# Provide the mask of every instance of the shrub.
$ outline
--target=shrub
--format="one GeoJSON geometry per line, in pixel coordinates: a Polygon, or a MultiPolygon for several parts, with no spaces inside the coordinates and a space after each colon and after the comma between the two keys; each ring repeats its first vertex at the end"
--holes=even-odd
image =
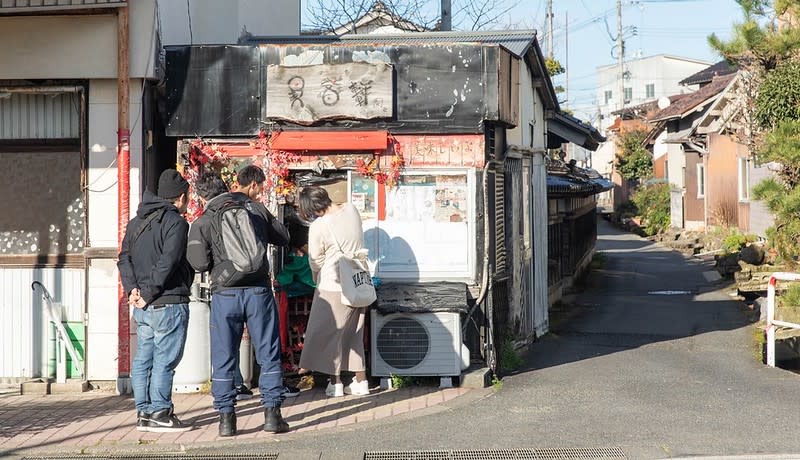
{"type": "Polygon", "coordinates": [[[742,234],[737,232],[733,232],[724,238],[721,246],[724,251],[729,254],[740,251],[747,243],[757,241],[757,237],[752,234],[742,234]]]}
{"type": "Polygon", "coordinates": [[[648,235],[652,235],[663,232],[669,227],[670,221],[670,188],[669,184],[661,183],[657,183],[640,187],[633,195],[631,200],[639,211],[642,218],[642,227],[648,235]]]}

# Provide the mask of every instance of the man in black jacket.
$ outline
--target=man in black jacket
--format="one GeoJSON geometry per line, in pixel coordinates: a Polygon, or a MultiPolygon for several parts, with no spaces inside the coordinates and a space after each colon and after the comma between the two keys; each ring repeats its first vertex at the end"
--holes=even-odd
{"type": "Polygon", "coordinates": [[[206,202],[203,214],[193,224],[190,230],[187,257],[196,271],[210,271],[212,296],[210,324],[212,369],[212,393],[214,397],[214,408],[220,412],[219,436],[232,436],[236,434],[235,406],[237,393],[234,385],[239,350],[243,329],[246,324],[255,348],[256,359],[261,368],[259,387],[265,418],[264,431],[279,433],[289,431],[289,426],[282,417],[280,408],[284,398],[283,372],[281,366],[281,347],[277,306],[272,292],[268,261],[265,257],[261,266],[251,273],[236,277],[237,281],[229,283],[216,280],[226,279],[231,269],[230,261],[222,243],[216,220],[217,214],[232,203],[244,206],[248,210],[253,224],[264,245],[270,244],[284,246],[290,241],[287,230],[257,199],[261,195],[266,177],[261,169],[253,165],[243,168],[237,175],[238,186],[235,192],[220,195],[206,202]]]}
{"type": "Polygon", "coordinates": [[[192,427],[182,423],[174,414],[171,396],[174,372],[182,357],[186,338],[189,314],[189,295],[194,273],[186,258],[188,223],[182,216],[188,203],[188,184],[178,171],[169,168],[160,175],[157,196],[146,190],[136,215],[128,224],[119,257],[118,266],[123,285],[128,294],[129,304],[134,306],[133,315],[137,325],[137,348],[133,363],[131,378],[137,415],[137,430],[156,432],[186,431],[192,427]]]}

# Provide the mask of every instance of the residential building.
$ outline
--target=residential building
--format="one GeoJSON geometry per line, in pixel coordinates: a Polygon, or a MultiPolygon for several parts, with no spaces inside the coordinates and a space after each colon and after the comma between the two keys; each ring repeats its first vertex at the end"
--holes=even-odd
{"type": "Polygon", "coordinates": [[[119,238],[129,216],[134,214],[144,187],[154,187],[161,170],[175,166],[175,142],[167,141],[157,99],[163,85],[162,44],[236,43],[243,31],[261,34],[299,34],[300,0],[190,0],[62,0],[53,3],[10,0],[0,6],[0,161],[0,188],[8,199],[0,220],[0,306],[4,315],[0,328],[0,378],[13,381],[53,375],[53,338],[41,295],[31,294],[30,284],[40,280],[63,311],[57,312],[75,337],[76,347],[82,351],[84,363],[73,363],[72,376],[117,383],[119,391],[126,391],[133,335],[127,303],[121,301],[116,266],[119,238]],[[118,146],[129,152],[129,165],[118,151],[118,146]]]}
{"type": "MultiPolygon", "coordinates": [[[[698,86],[681,86],[681,80],[708,67],[708,62],[664,54],[624,61],[622,76],[618,65],[614,64],[597,68],[597,109],[599,116],[596,126],[603,135],[607,135],[607,130],[617,123],[618,114],[625,118],[625,107],[632,108],[676,94],[690,93],[696,90],[698,86]],[[623,78],[624,105],[619,104],[620,78],[623,78]]],[[[589,164],[604,177],[611,179],[613,174],[616,155],[616,145],[612,136],[608,136],[609,140],[601,145],[596,152],[592,153],[589,164]]],[[[613,212],[616,206],[627,199],[627,195],[619,197],[615,192],[620,190],[621,183],[616,182],[617,188],[598,197],[598,205],[609,212],[613,212]]]]}

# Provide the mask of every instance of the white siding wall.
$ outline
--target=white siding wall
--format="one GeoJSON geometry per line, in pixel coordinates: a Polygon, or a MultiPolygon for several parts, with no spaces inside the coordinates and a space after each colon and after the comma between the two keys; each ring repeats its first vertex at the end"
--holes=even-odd
{"type": "Polygon", "coordinates": [[[54,301],[63,305],[63,321],[80,321],[83,317],[85,275],[83,269],[30,269],[0,268],[0,338],[0,378],[21,378],[40,377],[46,373],[49,321],[44,309],[44,302],[38,289],[34,292],[31,288],[32,281],[39,281],[47,288],[54,301]]]}
{"type": "Polygon", "coordinates": [[[685,157],[682,146],[678,144],[667,144],[667,154],[669,183],[675,187],[681,189],[685,187],[684,169],[686,164],[685,157]]]}

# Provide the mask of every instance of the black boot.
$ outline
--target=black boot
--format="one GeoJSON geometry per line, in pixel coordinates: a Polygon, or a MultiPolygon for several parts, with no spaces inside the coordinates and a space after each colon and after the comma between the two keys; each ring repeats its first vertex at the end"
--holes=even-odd
{"type": "Polygon", "coordinates": [[[290,428],[287,422],[282,418],[280,407],[271,408],[269,407],[264,410],[265,421],[263,429],[264,431],[276,433],[281,433],[288,432],[290,428]]]}
{"type": "Polygon", "coordinates": [[[233,436],[237,434],[236,420],[236,414],[233,412],[229,413],[220,413],[219,420],[219,437],[226,437],[233,436]]]}

